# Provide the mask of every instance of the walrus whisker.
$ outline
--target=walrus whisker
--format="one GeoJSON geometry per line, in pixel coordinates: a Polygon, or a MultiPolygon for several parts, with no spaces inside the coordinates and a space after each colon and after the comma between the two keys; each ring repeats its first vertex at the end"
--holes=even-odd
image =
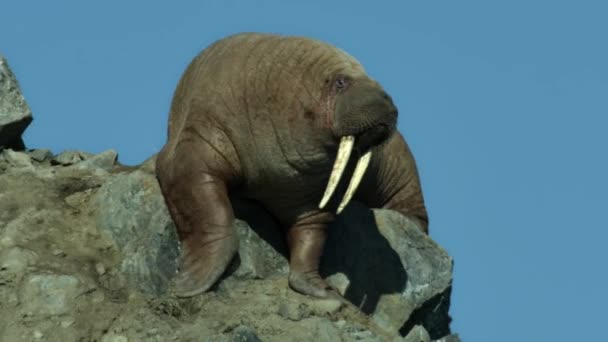
{"type": "Polygon", "coordinates": [[[356,166],[352,177],[348,187],[344,196],[337,210],[337,214],[340,214],[343,209],[347,206],[357,189],[369,165],[371,158],[372,154],[371,150],[365,153],[358,161],[356,166]]]}
{"type": "Polygon", "coordinates": [[[351,135],[342,137],[340,143],[336,159],[334,163],[333,167],[325,192],[319,205],[319,208],[322,209],[325,207],[331,197],[337,186],[348,163],[349,158],[353,148],[354,144],[355,137],[351,135]]]}

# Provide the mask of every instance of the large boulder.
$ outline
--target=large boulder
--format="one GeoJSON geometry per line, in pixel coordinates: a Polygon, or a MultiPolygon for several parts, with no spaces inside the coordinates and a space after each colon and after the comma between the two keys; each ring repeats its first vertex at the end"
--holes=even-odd
{"type": "Polygon", "coordinates": [[[360,204],[355,202],[337,220],[331,228],[322,261],[322,274],[329,277],[329,283],[340,290],[345,297],[367,314],[371,315],[375,323],[388,330],[400,330],[405,334],[418,323],[428,330],[431,338],[439,338],[449,333],[449,311],[452,275],[452,260],[444,249],[439,246],[420,229],[415,222],[394,211],[382,209],[371,210],[360,204]]]}
{"type": "MultiPolygon", "coordinates": [[[[350,301],[371,317],[376,324],[386,331],[400,331],[404,336],[417,324],[427,330],[431,338],[438,338],[449,334],[449,310],[452,274],[452,259],[412,221],[394,211],[378,209],[370,210],[355,201],[330,228],[321,266],[321,274],[350,301]]],[[[174,226],[167,211],[154,175],[140,171],[118,175],[106,182],[96,195],[98,226],[104,231],[110,234],[123,254],[122,270],[132,285],[147,294],[157,296],[169,289],[171,279],[177,270],[176,260],[178,248],[174,226]]],[[[238,219],[234,225],[240,241],[238,256],[226,274],[228,278],[249,279],[263,279],[289,273],[281,229],[262,209],[238,199],[233,199],[238,219]]]]}
{"type": "Polygon", "coordinates": [[[16,79],[11,71],[5,58],[0,54],[0,150],[4,148],[11,148],[17,150],[23,150],[25,147],[21,137],[22,134],[32,120],[32,113],[23,96],[16,79]]]}
{"type": "MultiPolygon", "coordinates": [[[[178,244],[175,227],[168,212],[157,181],[154,175],[140,170],[130,173],[124,173],[114,176],[101,187],[95,196],[97,224],[100,230],[108,234],[116,243],[123,256],[121,268],[130,283],[145,294],[157,296],[165,293],[173,276],[177,272],[178,244]]],[[[274,228],[272,221],[261,212],[254,213],[251,206],[243,202],[239,202],[239,211],[244,216],[249,218],[261,228],[257,233],[246,222],[239,219],[234,224],[240,240],[238,256],[231,267],[230,274],[235,277],[243,279],[260,279],[276,274],[287,274],[288,268],[286,258],[275,249],[280,249],[276,234],[264,234],[261,230],[274,228]],[[275,247],[265,240],[260,235],[268,237],[275,247]]]]}
{"type": "Polygon", "coordinates": [[[175,273],[178,254],[177,237],[162,197],[158,196],[159,191],[157,181],[150,175],[137,171],[132,173],[119,174],[107,181],[98,191],[95,200],[97,211],[96,219],[98,227],[102,232],[108,233],[115,242],[122,255],[121,269],[124,273],[132,286],[147,294],[160,295],[166,291],[169,281],[175,273]]]}

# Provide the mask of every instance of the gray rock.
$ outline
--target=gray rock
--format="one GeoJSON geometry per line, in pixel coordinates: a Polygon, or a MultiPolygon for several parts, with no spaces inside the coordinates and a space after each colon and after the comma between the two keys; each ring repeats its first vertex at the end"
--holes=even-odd
{"type": "Polygon", "coordinates": [[[33,170],[33,166],[29,155],[23,152],[18,152],[11,149],[7,149],[2,151],[2,155],[3,159],[7,162],[9,166],[20,169],[28,169],[33,170]]]}
{"type": "Polygon", "coordinates": [[[404,340],[404,342],[430,342],[431,340],[429,335],[427,331],[423,327],[419,325],[415,325],[410,331],[407,335],[404,340]]]}
{"type": "Polygon", "coordinates": [[[128,342],[129,340],[126,336],[122,335],[118,335],[112,332],[111,332],[102,336],[101,342],[128,342]]]}
{"type": "MultiPolygon", "coordinates": [[[[179,253],[175,227],[170,217],[155,176],[146,172],[136,171],[132,173],[125,173],[114,176],[102,186],[96,195],[97,213],[97,226],[110,235],[123,255],[122,270],[133,285],[146,294],[159,295],[167,291],[170,281],[176,272],[179,253]]],[[[259,230],[252,230],[244,221],[236,219],[235,228],[240,241],[238,255],[227,273],[233,277],[243,279],[262,279],[274,274],[288,274],[288,264],[285,257],[278,252],[271,244],[260,236],[270,236],[268,229],[273,223],[268,223],[269,218],[257,211],[256,217],[250,219],[259,230]]],[[[248,218],[255,208],[243,201],[237,200],[236,212],[248,218]]],[[[268,238],[273,244],[280,244],[276,235],[268,238]]]]}
{"type": "Polygon", "coordinates": [[[340,293],[344,294],[347,290],[350,285],[350,281],[348,277],[344,274],[339,272],[337,272],[326,277],[326,281],[333,286],[333,288],[337,290],[340,293]]]}
{"type": "Polygon", "coordinates": [[[261,342],[260,338],[257,335],[255,330],[254,329],[244,325],[239,325],[239,326],[235,328],[232,332],[232,339],[230,339],[234,342],[261,342]]]}
{"type": "Polygon", "coordinates": [[[312,318],[305,321],[310,322],[312,329],[312,336],[311,341],[341,341],[340,331],[330,320],[323,318],[312,318]]]}
{"type": "Polygon", "coordinates": [[[21,138],[21,135],[33,119],[31,111],[25,100],[15,77],[10,69],[6,60],[1,54],[0,57],[0,149],[6,148],[10,148],[22,151],[25,147],[21,138]]]}
{"type": "Polygon", "coordinates": [[[279,304],[277,313],[282,317],[289,320],[294,321],[299,321],[303,319],[305,314],[305,309],[302,303],[298,303],[293,301],[283,300],[279,304]]]}
{"type": "Polygon", "coordinates": [[[333,299],[314,299],[308,303],[304,303],[287,299],[282,299],[279,304],[277,313],[284,318],[293,321],[300,321],[311,316],[324,317],[333,315],[337,313],[343,305],[339,300],[333,299]]]}
{"type": "Polygon", "coordinates": [[[30,312],[36,315],[51,316],[64,314],[70,311],[74,301],[78,294],[79,286],[79,280],[73,276],[52,274],[34,274],[27,277],[19,299],[24,303],[23,312],[30,312]]]}
{"type": "Polygon", "coordinates": [[[394,342],[401,341],[400,336],[395,336],[395,338],[389,340],[388,336],[378,336],[373,332],[363,327],[358,324],[354,324],[344,321],[339,321],[333,324],[340,328],[342,332],[342,341],[354,341],[377,342],[392,341],[394,342]]]}
{"type": "Polygon", "coordinates": [[[68,150],[62,152],[53,158],[51,161],[52,164],[57,165],[67,166],[75,164],[93,156],[93,154],[81,151],[76,151],[68,150]]]}
{"type": "Polygon", "coordinates": [[[239,238],[239,245],[237,267],[232,275],[239,278],[252,279],[263,279],[274,274],[287,274],[289,270],[287,260],[276,251],[268,242],[264,240],[244,221],[237,219],[235,223],[236,232],[239,238]]]}
{"type": "Polygon", "coordinates": [[[271,216],[266,212],[264,208],[253,202],[238,198],[230,198],[236,215],[235,229],[239,240],[238,256],[231,266],[234,272],[227,272],[236,278],[255,279],[263,279],[273,275],[288,275],[289,267],[287,259],[287,249],[284,238],[284,233],[271,216]]]}
{"type": "Polygon", "coordinates": [[[458,335],[456,334],[451,334],[449,335],[448,335],[436,340],[433,340],[433,342],[459,342],[461,341],[458,335]]]}
{"type": "MultiPolygon", "coordinates": [[[[417,325],[424,326],[433,339],[449,334],[449,299],[451,287],[452,260],[447,253],[420,230],[414,222],[393,211],[385,210],[370,210],[354,202],[331,227],[320,270],[331,284],[342,291],[344,296],[372,317],[375,323],[387,331],[398,331],[405,336],[417,325]]],[[[137,171],[113,176],[96,193],[97,224],[101,231],[108,232],[123,255],[121,270],[133,286],[144,293],[158,296],[167,290],[171,279],[176,272],[179,254],[177,237],[154,174],[137,171]]],[[[261,279],[278,274],[287,274],[288,270],[285,247],[282,243],[284,235],[273,220],[263,210],[243,200],[232,199],[238,219],[235,224],[239,240],[239,254],[226,274],[232,278],[261,279]]],[[[300,320],[307,316],[284,306],[278,314],[290,320],[300,320]]]]}
{"type": "Polygon", "coordinates": [[[88,169],[93,170],[100,169],[106,171],[110,171],[116,164],[118,158],[118,154],[114,149],[109,149],[98,154],[90,156],[86,156],[81,162],[76,162],[73,168],[81,170],[88,169]]]}
{"type": "Polygon", "coordinates": [[[38,255],[34,252],[30,250],[15,246],[15,247],[8,248],[0,251],[0,283],[2,278],[2,274],[12,274],[18,282],[24,274],[28,266],[32,264],[38,259],[38,255]]]}
{"type": "Polygon", "coordinates": [[[177,236],[163,199],[160,195],[160,191],[157,181],[152,175],[136,171],[132,173],[125,173],[117,175],[108,180],[98,191],[95,198],[97,209],[96,221],[99,230],[109,234],[123,256],[121,268],[130,283],[145,294],[160,295],[166,291],[170,280],[176,272],[178,253],[177,236]]]}
{"type": "Polygon", "coordinates": [[[155,154],[150,157],[141,163],[138,167],[139,171],[140,171],[151,174],[155,174],[155,168],[156,164],[157,154],[155,154]]]}
{"type": "Polygon", "coordinates": [[[339,276],[339,283],[332,283],[336,278],[330,276],[340,273],[348,278],[348,285],[343,295],[366,313],[371,315],[374,321],[380,326],[389,331],[400,330],[404,336],[417,324],[421,324],[428,330],[431,337],[436,338],[449,334],[449,317],[448,313],[452,274],[452,260],[445,251],[421,231],[414,222],[393,211],[380,209],[370,210],[357,203],[353,203],[331,228],[322,261],[321,269],[323,276],[329,276],[328,282],[339,289],[344,288],[344,278],[339,276]]]}
{"type": "Polygon", "coordinates": [[[308,310],[314,314],[314,315],[319,316],[332,315],[338,312],[343,305],[338,299],[316,299],[309,304],[308,310]]]}
{"type": "Polygon", "coordinates": [[[42,162],[48,159],[52,158],[53,154],[52,153],[49,149],[34,149],[29,151],[28,150],[28,155],[34,160],[38,162],[42,162]]]}

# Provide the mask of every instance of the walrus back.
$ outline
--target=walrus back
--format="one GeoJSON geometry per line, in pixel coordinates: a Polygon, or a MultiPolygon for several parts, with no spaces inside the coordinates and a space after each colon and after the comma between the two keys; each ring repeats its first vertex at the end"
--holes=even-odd
{"type": "MultiPolygon", "coordinates": [[[[203,139],[212,144],[224,142],[213,147],[227,156],[231,163],[239,166],[245,179],[251,182],[265,183],[265,179],[272,179],[292,173],[285,171],[296,167],[298,171],[315,167],[320,164],[330,166],[331,160],[320,140],[331,134],[329,127],[325,127],[327,111],[322,110],[323,87],[330,76],[341,70],[349,70],[351,74],[364,73],[362,66],[353,58],[342,51],[328,44],[308,38],[254,33],[242,33],[219,40],[205,49],[193,59],[183,74],[175,90],[169,117],[168,138],[163,154],[174,155],[180,147],[180,141],[203,139]],[[303,160],[302,155],[313,156],[314,160],[303,160]],[[310,118],[311,114],[319,116],[313,122],[310,118]]],[[[165,158],[170,165],[172,158],[165,158]]],[[[195,151],[183,151],[184,155],[195,151]]]]}
{"type": "Polygon", "coordinates": [[[253,42],[257,35],[247,34],[239,34],[225,38],[215,42],[200,52],[190,63],[182,75],[174,92],[169,115],[168,137],[169,141],[177,139],[191,113],[191,106],[194,98],[204,96],[210,99],[216,96],[224,96],[224,102],[232,100],[225,97],[229,94],[222,89],[230,85],[231,80],[230,73],[230,64],[234,62],[234,67],[242,63],[243,55],[238,53],[246,48],[247,42],[253,42]],[[236,49],[236,44],[245,44],[236,49]]]}

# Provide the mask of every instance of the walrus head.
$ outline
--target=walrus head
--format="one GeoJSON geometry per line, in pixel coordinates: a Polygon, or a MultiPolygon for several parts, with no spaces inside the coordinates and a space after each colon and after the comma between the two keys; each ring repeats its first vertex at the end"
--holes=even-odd
{"type": "Polygon", "coordinates": [[[346,192],[337,210],[339,214],[346,206],[354,194],[369,164],[372,154],[371,148],[380,144],[387,140],[396,129],[398,111],[391,98],[378,83],[367,77],[351,77],[344,75],[337,75],[333,80],[331,92],[335,95],[334,110],[330,118],[332,133],[340,141],[337,156],[323,197],[319,205],[321,209],[327,204],[338,184],[347,165],[353,148],[358,150],[360,156],[346,192]]]}

